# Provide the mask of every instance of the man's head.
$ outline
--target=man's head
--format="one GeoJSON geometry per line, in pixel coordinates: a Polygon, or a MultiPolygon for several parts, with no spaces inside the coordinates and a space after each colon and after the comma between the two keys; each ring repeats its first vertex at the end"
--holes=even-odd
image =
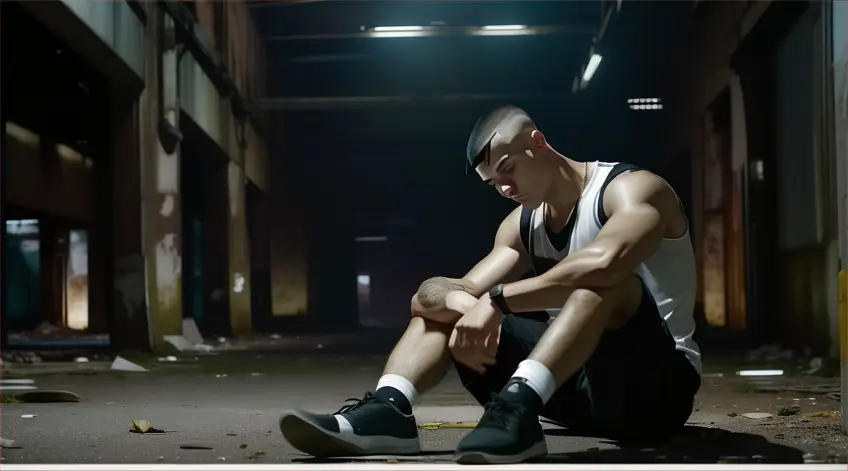
{"type": "Polygon", "coordinates": [[[551,179],[551,172],[544,158],[549,149],[545,136],[539,131],[527,113],[515,106],[503,106],[488,113],[479,119],[472,132],[467,145],[467,162],[486,183],[496,188],[501,195],[514,200],[526,207],[533,208],[540,206],[546,196],[551,179]]]}

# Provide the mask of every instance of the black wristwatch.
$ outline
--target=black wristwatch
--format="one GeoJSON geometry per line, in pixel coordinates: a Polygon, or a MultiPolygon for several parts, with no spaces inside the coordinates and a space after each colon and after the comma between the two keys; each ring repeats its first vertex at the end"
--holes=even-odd
{"type": "Polygon", "coordinates": [[[498,284],[489,291],[489,298],[495,305],[504,314],[512,314],[511,310],[510,310],[504,297],[503,292],[504,284],[498,284]]]}

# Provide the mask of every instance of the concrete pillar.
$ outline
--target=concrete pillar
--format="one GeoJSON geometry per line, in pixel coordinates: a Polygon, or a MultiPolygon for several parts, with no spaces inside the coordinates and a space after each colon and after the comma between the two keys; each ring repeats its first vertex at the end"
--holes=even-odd
{"type": "Polygon", "coordinates": [[[148,295],[151,338],[154,346],[162,345],[162,335],[181,335],[182,323],[182,229],[179,181],[179,148],[171,133],[179,129],[180,108],[177,99],[178,54],[174,40],[173,19],[163,14],[163,22],[156,26],[164,28],[163,50],[159,51],[161,55],[161,77],[148,75],[145,81],[148,87],[155,83],[157,93],[150,93],[142,114],[145,126],[154,126],[155,131],[148,134],[156,138],[142,141],[143,205],[144,221],[143,230],[145,259],[147,270],[148,295]],[[159,102],[160,98],[164,109],[164,122],[159,102]]]}
{"type": "Polygon", "coordinates": [[[249,333],[251,329],[251,298],[249,242],[247,231],[246,204],[245,200],[246,182],[244,168],[235,162],[228,162],[227,183],[229,206],[229,235],[228,239],[229,255],[229,311],[232,334],[237,335],[249,333]]]}
{"type": "Polygon", "coordinates": [[[838,228],[840,261],[841,263],[839,277],[840,350],[842,385],[841,404],[842,432],[848,434],[848,25],[848,5],[844,2],[831,2],[831,27],[833,55],[832,80],[834,91],[834,134],[836,141],[838,212],[838,228]]]}
{"type": "Polygon", "coordinates": [[[113,348],[119,349],[156,350],[164,345],[163,335],[181,334],[182,317],[181,286],[181,231],[179,187],[179,148],[168,136],[168,128],[178,129],[179,121],[176,87],[177,58],[173,43],[160,37],[161,28],[172,28],[172,21],[164,16],[157,3],[148,3],[148,19],[145,35],[145,87],[138,99],[123,97],[113,100],[112,124],[115,128],[112,151],[113,159],[112,169],[113,201],[112,206],[114,305],[115,313],[111,328],[113,348]],[[163,105],[169,126],[161,122],[163,105]],[[160,65],[165,74],[159,77],[160,65]],[[161,51],[160,44],[165,44],[165,50],[161,51]]]}

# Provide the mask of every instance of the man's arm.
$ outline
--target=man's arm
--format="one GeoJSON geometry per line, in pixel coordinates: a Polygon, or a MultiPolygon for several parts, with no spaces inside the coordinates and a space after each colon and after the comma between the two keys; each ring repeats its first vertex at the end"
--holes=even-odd
{"type": "Polygon", "coordinates": [[[508,284],[504,288],[504,296],[511,310],[521,312],[562,307],[569,294],[576,288],[593,288],[597,289],[614,288],[623,282],[639,265],[653,254],[666,233],[671,212],[680,210],[675,196],[666,183],[652,173],[640,171],[624,174],[614,179],[606,189],[603,205],[609,218],[594,241],[584,248],[569,255],[546,273],[536,277],[508,284]]]}
{"type": "Polygon", "coordinates": [[[412,315],[430,318],[438,322],[454,321],[461,316],[457,313],[470,308],[469,301],[471,297],[460,295],[465,292],[476,300],[498,283],[517,279],[530,268],[530,261],[521,243],[519,231],[521,209],[519,206],[500,224],[492,251],[472,268],[462,279],[436,277],[423,281],[412,300],[412,315]],[[449,320],[445,318],[444,311],[454,311],[449,320]]]}

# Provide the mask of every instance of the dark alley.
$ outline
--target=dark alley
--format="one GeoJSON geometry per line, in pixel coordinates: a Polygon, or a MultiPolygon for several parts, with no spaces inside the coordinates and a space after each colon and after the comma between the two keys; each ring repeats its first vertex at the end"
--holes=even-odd
{"type": "Polygon", "coordinates": [[[843,470],[848,454],[848,213],[848,2],[838,1],[424,0],[50,0],[35,2],[12,0],[0,2],[2,254],[0,317],[3,467],[25,464],[287,464],[329,469],[342,463],[391,464],[804,464],[843,470]]]}

